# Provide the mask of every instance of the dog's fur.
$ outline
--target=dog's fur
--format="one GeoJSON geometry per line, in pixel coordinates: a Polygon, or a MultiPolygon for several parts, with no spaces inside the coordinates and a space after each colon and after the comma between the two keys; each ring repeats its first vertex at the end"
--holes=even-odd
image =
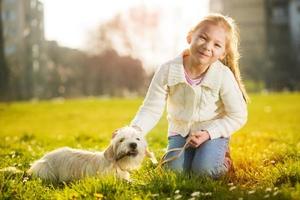
{"type": "Polygon", "coordinates": [[[67,182],[80,179],[87,176],[91,176],[107,174],[114,174],[118,177],[130,181],[130,176],[129,172],[134,169],[137,169],[141,164],[146,153],[147,145],[145,139],[139,131],[131,127],[125,127],[118,130],[116,135],[111,141],[111,143],[107,149],[103,152],[93,152],[66,147],[57,149],[44,155],[41,159],[35,161],[28,171],[28,173],[40,178],[43,180],[53,182],[67,182]]]}

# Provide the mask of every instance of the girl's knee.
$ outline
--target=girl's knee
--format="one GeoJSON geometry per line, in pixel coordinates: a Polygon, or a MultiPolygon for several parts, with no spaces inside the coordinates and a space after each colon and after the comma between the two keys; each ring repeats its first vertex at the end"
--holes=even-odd
{"type": "Polygon", "coordinates": [[[202,175],[211,177],[215,179],[219,178],[220,177],[228,172],[228,169],[224,166],[226,165],[220,164],[201,164],[203,165],[196,166],[192,166],[192,173],[199,175],[202,175]]]}
{"type": "Polygon", "coordinates": [[[186,143],[186,139],[180,135],[175,135],[177,136],[172,136],[168,138],[169,143],[168,146],[168,152],[165,157],[165,160],[172,159],[172,161],[166,162],[164,166],[165,166],[166,169],[170,169],[170,170],[178,172],[184,172],[186,167],[185,168],[186,163],[185,162],[189,161],[191,156],[190,157],[189,152],[184,151],[183,153],[180,153],[180,150],[176,151],[172,151],[172,149],[176,149],[183,148],[184,144],[186,143]]]}
{"type": "Polygon", "coordinates": [[[184,170],[182,165],[176,162],[169,162],[165,164],[164,167],[169,170],[171,170],[177,172],[183,172],[184,170]]]}
{"type": "MultiPolygon", "coordinates": [[[[173,171],[182,172],[183,170],[183,164],[184,160],[182,156],[181,156],[177,158],[172,160],[165,163],[164,166],[165,168],[173,171]]],[[[175,152],[171,152],[167,154],[164,160],[165,161],[171,158],[173,158],[177,156],[175,152]]]]}

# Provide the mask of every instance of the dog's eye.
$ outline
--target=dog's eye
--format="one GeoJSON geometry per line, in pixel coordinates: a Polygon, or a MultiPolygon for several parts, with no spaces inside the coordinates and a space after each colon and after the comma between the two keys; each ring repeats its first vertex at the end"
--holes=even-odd
{"type": "Polygon", "coordinates": [[[140,141],[140,138],[136,138],[136,140],[140,141]]]}
{"type": "Polygon", "coordinates": [[[124,141],[125,139],[126,138],[121,138],[119,141],[120,143],[124,141]]]}

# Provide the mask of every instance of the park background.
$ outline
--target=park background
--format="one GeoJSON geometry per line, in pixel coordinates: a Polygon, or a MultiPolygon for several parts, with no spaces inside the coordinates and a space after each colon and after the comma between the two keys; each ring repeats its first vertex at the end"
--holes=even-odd
{"type": "MultiPolygon", "coordinates": [[[[0,136],[3,141],[0,145],[0,168],[15,167],[21,170],[8,173],[0,171],[0,199],[241,199],[300,199],[300,93],[300,0],[188,0],[144,1],[134,0],[122,1],[112,0],[108,2],[92,0],[0,0],[0,136]],[[251,99],[248,124],[232,136],[231,143],[232,155],[236,169],[236,173],[217,181],[203,178],[192,178],[165,172],[158,172],[147,159],[141,169],[133,174],[135,182],[131,184],[110,178],[92,178],[66,185],[53,186],[28,177],[23,173],[33,161],[49,151],[62,146],[68,146],[93,150],[102,150],[108,145],[112,132],[117,128],[127,125],[134,116],[142,101],[154,72],[158,66],[181,53],[187,46],[185,37],[190,28],[209,12],[219,12],[233,17],[240,27],[241,41],[240,50],[241,54],[240,67],[243,79],[251,99]]],[[[158,124],[146,137],[150,147],[159,158],[165,150],[167,143],[167,124],[165,114],[158,124]]]]}
{"type": "Polygon", "coordinates": [[[240,48],[242,77],[249,92],[292,91],[300,90],[300,15],[299,0],[245,0],[241,1],[227,0],[203,0],[173,1],[169,0],[161,2],[157,0],[153,1],[130,0],[122,2],[114,0],[107,4],[102,1],[90,0],[86,1],[54,0],[39,1],[35,0],[1,0],[0,50],[0,96],[2,100],[19,100],[48,99],[60,97],[67,98],[75,98],[89,96],[143,96],[154,72],[158,66],[178,55],[188,46],[185,38],[188,31],[208,12],[219,12],[233,17],[236,21],[240,28],[241,41],[240,48]]]}

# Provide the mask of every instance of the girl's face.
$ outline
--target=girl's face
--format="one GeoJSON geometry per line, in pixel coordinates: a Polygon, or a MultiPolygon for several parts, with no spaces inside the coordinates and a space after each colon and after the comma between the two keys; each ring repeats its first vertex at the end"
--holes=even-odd
{"type": "Polygon", "coordinates": [[[226,33],[223,27],[221,26],[216,25],[212,23],[206,22],[193,32],[190,39],[190,51],[191,57],[194,63],[198,65],[208,66],[215,62],[215,61],[219,59],[223,59],[225,57],[226,37],[226,33]]]}

